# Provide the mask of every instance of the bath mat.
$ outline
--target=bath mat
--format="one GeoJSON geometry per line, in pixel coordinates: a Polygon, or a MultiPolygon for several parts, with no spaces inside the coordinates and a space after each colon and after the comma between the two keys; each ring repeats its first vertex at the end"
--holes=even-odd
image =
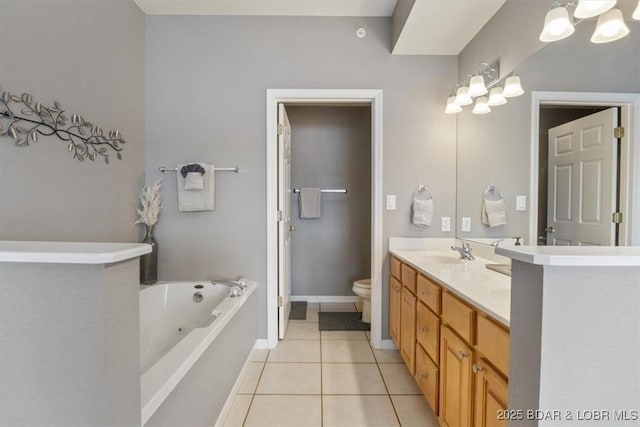
{"type": "Polygon", "coordinates": [[[361,321],[361,312],[319,312],[319,331],[366,331],[370,330],[370,324],[361,321]]]}
{"type": "Polygon", "coordinates": [[[306,320],[307,305],[307,301],[295,301],[291,303],[291,309],[289,317],[290,320],[306,320]]]}

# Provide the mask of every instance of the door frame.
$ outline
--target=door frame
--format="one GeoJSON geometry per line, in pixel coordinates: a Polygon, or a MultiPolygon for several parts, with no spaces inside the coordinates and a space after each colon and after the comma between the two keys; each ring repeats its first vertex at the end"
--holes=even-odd
{"type": "Polygon", "coordinates": [[[620,167],[621,183],[620,181],[621,208],[624,215],[622,226],[620,230],[620,245],[640,245],[640,197],[634,189],[640,189],[640,94],[621,93],[532,91],[530,158],[530,185],[529,196],[530,200],[529,231],[529,245],[535,245],[537,241],[539,157],[539,125],[540,109],[541,105],[566,106],[588,106],[621,107],[621,121],[625,129],[625,134],[622,140],[622,149],[620,167]]]}
{"type": "Polygon", "coordinates": [[[277,256],[278,252],[277,225],[277,180],[278,176],[277,161],[277,117],[278,103],[331,105],[356,104],[371,105],[371,193],[371,343],[374,348],[382,348],[382,271],[384,258],[382,238],[383,197],[382,193],[383,163],[383,91],[379,89],[266,89],[266,164],[267,200],[266,222],[267,244],[267,345],[271,349],[278,345],[278,309],[277,305],[278,281],[277,256]]]}

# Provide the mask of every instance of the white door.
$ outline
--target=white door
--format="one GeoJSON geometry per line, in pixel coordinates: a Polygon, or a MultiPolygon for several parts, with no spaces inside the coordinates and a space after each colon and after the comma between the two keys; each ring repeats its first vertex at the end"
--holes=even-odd
{"type": "Polygon", "coordinates": [[[614,136],[614,130],[618,122],[618,108],[611,108],[556,127],[549,130],[547,245],[615,245],[616,235],[612,215],[616,210],[617,184],[617,140],[614,136]]]}
{"type": "Polygon", "coordinates": [[[288,322],[291,305],[290,299],[291,289],[290,261],[291,257],[291,233],[294,229],[291,225],[291,128],[284,104],[278,104],[278,208],[281,216],[278,225],[278,333],[279,339],[284,339],[288,322]]]}

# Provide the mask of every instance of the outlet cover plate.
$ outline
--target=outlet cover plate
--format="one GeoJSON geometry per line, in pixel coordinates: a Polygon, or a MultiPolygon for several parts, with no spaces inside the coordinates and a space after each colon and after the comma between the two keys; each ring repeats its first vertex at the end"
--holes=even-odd
{"type": "Polygon", "coordinates": [[[449,217],[441,217],[441,231],[444,232],[450,232],[451,230],[451,218],[449,217]]]}
{"type": "Polygon", "coordinates": [[[461,230],[463,232],[470,232],[471,230],[471,218],[469,217],[462,217],[461,230]]]}

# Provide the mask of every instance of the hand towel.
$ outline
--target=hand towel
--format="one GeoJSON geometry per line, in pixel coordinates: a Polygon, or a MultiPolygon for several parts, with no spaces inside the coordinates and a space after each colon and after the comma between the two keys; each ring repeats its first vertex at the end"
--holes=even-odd
{"type": "Polygon", "coordinates": [[[502,198],[498,200],[491,200],[483,199],[482,205],[481,220],[482,224],[486,225],[490,227],[494,227],[507,224],[506,211],[506,207],[503,199],[502,198]]]}
{"type": "MultiPolygon", "coordinates": [[[[181,212],[202,211],[212,211],[214,210],[215,166],[202,163],[198,163],[205,169],[203,190],[199,191],[190,191],[184,187],[187,177],[183,177],[181,173],[177,173],[178,210],[181,212]]],[[[182,169],[183,165],[178,165],[178,171],[182,169]]]]}
{"type": "Polygon", "coordinates": [[[299,195],[299,217],[302,219],[316,219],[321,217],[321,192],[320,188],[301,188],[299,195]]]}
{"type": "Polygon", "coordinates": [[[412,224],[416,226],[423,227],[428,227],[432,224],[434,208],[433,199],[421,200],[414,197],[413,199],[412,216],[412,224]]]}
{"type": "Polygon", "coordinates": [[[191,191],[196,191],[203,190],[204,186],[205,174],[198,172],[188,172],[185,179],[184,190],[191,191]]]}

